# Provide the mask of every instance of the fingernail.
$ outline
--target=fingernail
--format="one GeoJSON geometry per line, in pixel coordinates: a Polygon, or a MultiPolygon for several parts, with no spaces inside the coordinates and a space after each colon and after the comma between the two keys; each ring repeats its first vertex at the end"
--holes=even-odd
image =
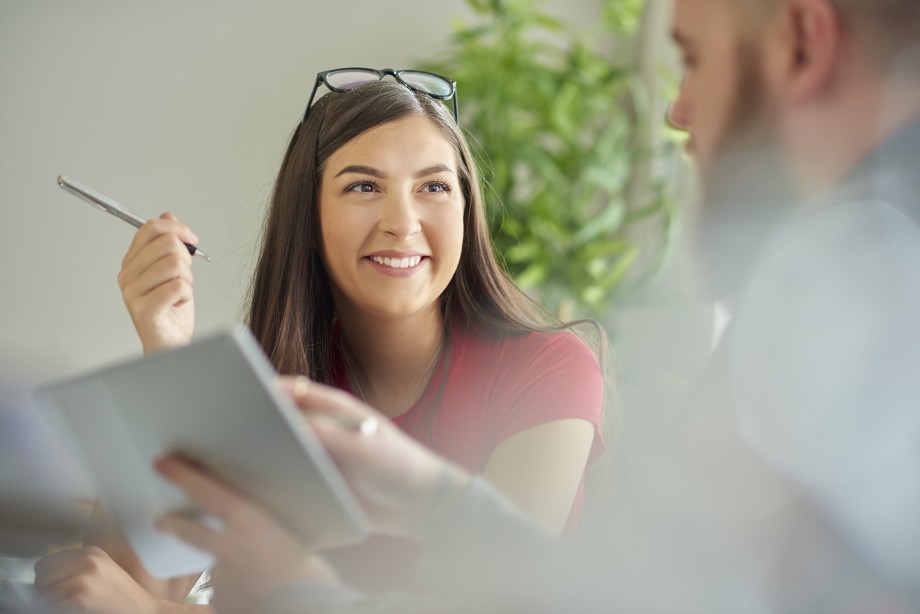
{"type": "Polygon", "coordinates": [[[293,389],[293,393],[295,398],[299,398],[307,394],[310,386],[310,382],[308,378],[304,376],[297,376],[294,380],[293,389]]]}

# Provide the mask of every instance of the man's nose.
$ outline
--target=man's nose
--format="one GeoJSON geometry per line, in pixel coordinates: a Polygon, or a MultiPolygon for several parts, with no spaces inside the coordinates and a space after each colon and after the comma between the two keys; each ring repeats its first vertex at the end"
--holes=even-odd
{"type": "Polygon", "coordinates": [[[690,113],[687,102],[685,92],[686,82],[687,80],[685,76],[681,81],[677,97],[669,106],[666,113],[666,123],[672,128],[687,132],[690,130],[690,113]]]}

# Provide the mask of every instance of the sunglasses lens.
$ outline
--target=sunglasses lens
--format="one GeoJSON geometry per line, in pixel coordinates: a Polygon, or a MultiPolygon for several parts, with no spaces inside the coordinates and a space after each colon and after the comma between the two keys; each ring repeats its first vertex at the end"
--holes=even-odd
{"type": "Polygon", "coordinates": [[[401,79],[411,86],[430,95],[442,98],[447,98],[451,96],[453,89],[451,83],[440,77],[427,73],[412,71],[400,71],[399,75],[401,79]]]}
{"type": "Polygon", "coordinates": [[[345,90],[353,89],[371,82],[379,81],[380,77],[376,72],[359,70],[343,70],[328,73],[325,77],[327,83],[330,87],[345,90]]]}

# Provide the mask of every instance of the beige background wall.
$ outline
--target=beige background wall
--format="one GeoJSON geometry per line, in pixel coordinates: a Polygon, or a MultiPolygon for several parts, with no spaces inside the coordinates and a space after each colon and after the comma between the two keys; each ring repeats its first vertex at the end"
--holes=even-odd
{"type": "MultiPolygon", "coordinates": [[[[134,229],[57,189],[56,176],[63,173],[108,195],[144,218],[170,209],[194,228],[214,263],[195,262],[198,335],[237,321],[252,265],[261,215],[287,139],[300,117],[317,70],[353,65],[407,67],[445,47],[454,19],[470,17],[463,0],[342,0],[338,2],[171,0],[150,3],[91,0],[0,0],[0,357],[3,375],[27,384],[80,372],[139,354],[140,349],[116,283],[120,260],[132,237],[134,229]]],[[[546,9],[587,27],[598,20],[600,0],[550,0],[546,9]]]]}

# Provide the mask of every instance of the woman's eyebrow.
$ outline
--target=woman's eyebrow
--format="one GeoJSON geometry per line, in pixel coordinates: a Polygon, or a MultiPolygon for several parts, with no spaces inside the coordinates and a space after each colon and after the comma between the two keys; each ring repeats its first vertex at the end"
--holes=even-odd
{"type": "Polygon", "coordinates": [[[443,164],[436,164],[423,169],[416,173],[415,177],[420,178],[426,176],[443,172],[454,173],[455,171],[447,165],[443,164]]]}
{"type": "MultiPolygon", "coordinates": [[[[360,174],[367,175],[378,178],[385,178],[386,174],[376,168],[364,165],[348,165],[341,170],[334,177],[338,177],[345,174],[360,174]]],[[[452,168],[445,164],[434,164],[415,173],[415,177],[419,178],[443,172],[453,173],[455,172],[452,168]]]]}
{"type": "Polygon", "coordinates": [[[345,167],[334,176],[337,177],[347,173],[369,175],[378,178],[384,178],[385,174],[379,170],[365,165],[350,165],[345,167]]]}

